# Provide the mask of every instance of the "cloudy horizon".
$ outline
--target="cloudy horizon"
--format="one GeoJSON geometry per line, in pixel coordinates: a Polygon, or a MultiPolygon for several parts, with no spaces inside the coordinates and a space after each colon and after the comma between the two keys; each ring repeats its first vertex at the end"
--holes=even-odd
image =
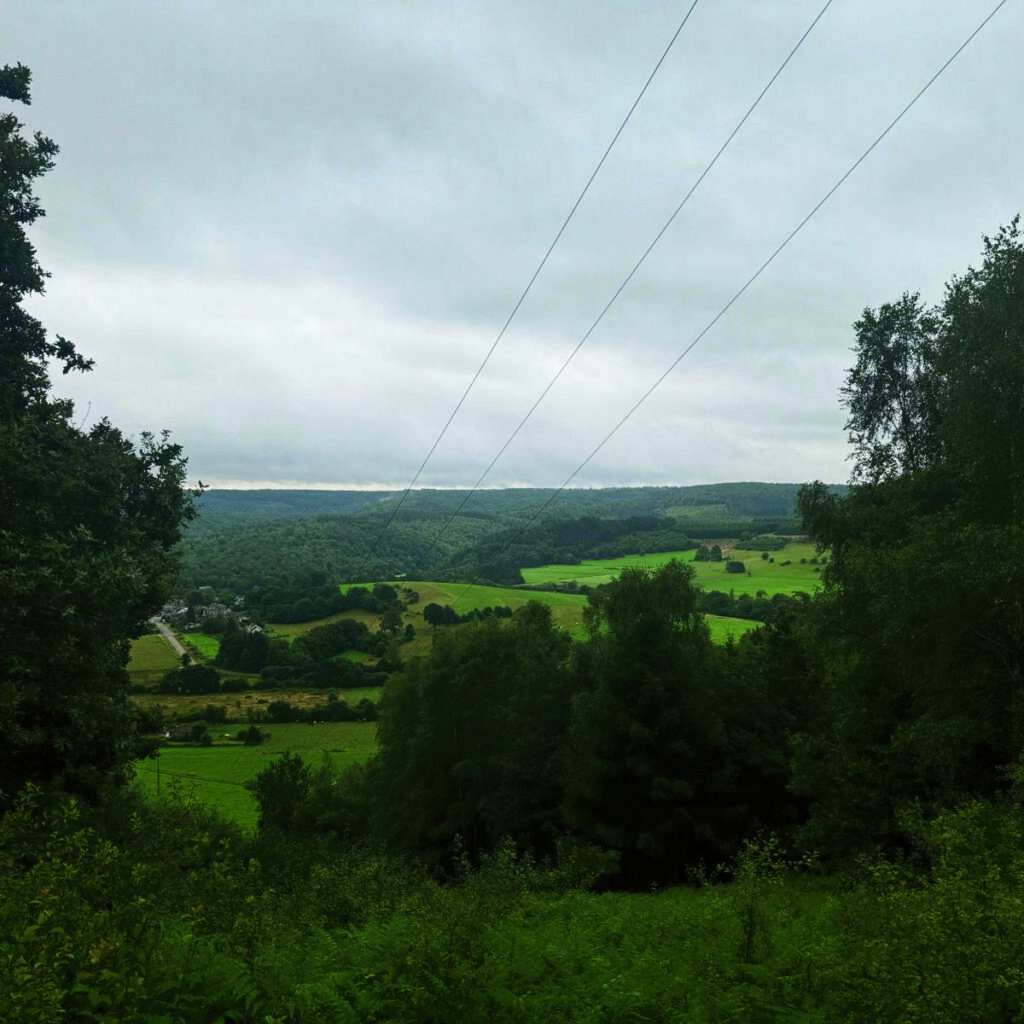
{"type": "MultiPolygon", "coordinates": [[[[32,106],[2,104],[62,147],[56,168],[36,186],[48,215],[31,230],[41,263],[53,276],[31,311],[97,363],[92,374],[55,378],[54,394],[71,397],[83,425],[105,416],[128,433],[169,429],[190,460],[190,477],[216,487],[284,486],[403,490],[414,476],[689,5],[660,3],[316,2],[292,9],[263,1],[224,4],[38,0],[9,21],[3,61],[32,69],[32,106]]],[[[983,240],[1020,211],[1024,148],[1018,122],[1024,91],[1013,40],[1024,36],[1024,12],[1007,4],[774,262],[573,481],[573,486],[678,485],[734,481],[846,481],[850,470],[839,396],[860,312],[915,290],[934,305],[949,278],[978,262],[983,240]]],[[[995,6],[994,0],[846,4],[835,2],[482,486],[559,487],[995,6]]],[[[472,487],[822,6],[824,0],[702,0],[690,18],[505,336],[419,479],[421,487],[472,487]]]]}

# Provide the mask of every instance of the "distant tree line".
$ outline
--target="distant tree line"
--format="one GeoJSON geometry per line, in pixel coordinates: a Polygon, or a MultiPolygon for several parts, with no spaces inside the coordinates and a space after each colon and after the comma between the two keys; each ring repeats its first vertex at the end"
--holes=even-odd
{"type": "Polygon", "coordinates": [[[422,613],[425,622],[434,627],[486,620],[492,617],[497,618],[508,618],[512,616],[512,609],[508,606],[489,606],[471,610],[463,614],[457,613],[451,605],[431,602],[425,606],[422,613]]]}
{"type": "Polygon", "coordinates": [[[722,549],[717,543],[709,547],[704,544],[698,544],[692,559],[697,562],[721,562],[723,558],[722,549]]]}
{"type": "Polygon", "coordinates": [[[391,608],[404,606],[418,599],[405,589],[378,582],[371,587],[353,586],[343,592],[336,582],[329,582],[325,571],[295,576],[286,582],[276,582],[271,579],[253,588],[246,597],[246,607],[253,616],[263,622],[283,623],[306,622],[339,614],[346,611],[361,610],[376,614],[384,614],[391,608]]]}
{"type": "Polygon", "coordinates": [[[769,598],[765,591],[759,591],[756,595],[727,593],[717,590],[700,593],[699,604],[701,612],[712,615],[745,619],[766,623],[772,622],[780,611],[795,602],[805,601],[809,595],[799,592],[793,595],[775,594],[769,598]]]}
{"type": "Polygon", "coordinates": [[[339,699],[334,693],[329,693],[325,703],[300,707],[286,700],[271,701],[266,708],[267,719],[272,723],[283,724],[287,723],[360,722],[376,721],[378,717],[377,705],[371,700],[362,698],[351,706],[343,699],[339,699]]]}

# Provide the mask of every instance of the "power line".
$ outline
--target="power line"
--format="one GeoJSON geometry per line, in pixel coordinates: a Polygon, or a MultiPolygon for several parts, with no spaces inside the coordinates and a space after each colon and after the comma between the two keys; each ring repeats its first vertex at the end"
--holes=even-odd
{"type": "Polygon", "coordinates": [[[534,402],[458,506],[442,526],[427,549],[428,554],[451,523],[480,487],[495,465],[510,446],[633,278],[714,166],[831,5],[834,0],[827,0],[783,61],[690,188],[682,200],[637,261],[580,340],[534,402]]]}
{"type": "Polygon", "coordinates": [[[487,353],[478,367],[440,432],[367,553],[357,573],[360,575],[421,475],[470,393],[547,262],[607,158],[689,19],[699,0],[694,0],[682,20],[607,147],[555,236],[487,353]]]}
{"type": "Polygon", "coordinates": [[[566,479],[534,513],[508,546],[517,541],[537,519],[569,485],[675,369],[679,364],[738,300],[884,139],[1007,2],[1001,0],[858,158],[708,323],[693,339],[566,479]]]}

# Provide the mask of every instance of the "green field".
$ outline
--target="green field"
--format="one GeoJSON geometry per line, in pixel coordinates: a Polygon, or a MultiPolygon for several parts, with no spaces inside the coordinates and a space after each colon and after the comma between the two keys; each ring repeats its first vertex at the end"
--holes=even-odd
{"type": "Polygon", "coordinates": [[[718,644],[724,644],[730,635],[737,639],[743,634],[761,626],[761,622],[755,620],[711,615],[705,615],[705,620],[709,627],[712,641],[718,644]]]}
{"type": "Polygon", "coordinates": [[[551,565],[521,569],[527,584],[573,581],[593,586],[611,582],[623,569],[637,567],[655,569],[676,558],[694,567],[697,581],[705,591],[719,590],[754,596],[762,590],[770,597],[777,593],[811,592],[818,587],[821,565],[810,565],[810,559],[817,557],[814,546],[806,543],[789,543],[783,550],[768,553],[774,562],[761,558],[760,550],[747,550],[721,542],[726,558],[744,561],[747,573],[726,573],[724,562],[693,562],[693,551],[659,553],[647,555],[634,555],[605,560],[584,560],[578,565],[551,565]]]}
{"type": "MultiPolygon", "coordinates": [[[[402,645],[401,650],[404,658],[425,654],[430,650],[434,629],[422,619],[423,609],[429,604],[451,605],[459,615],[487,607],[507,606],[515,610],[534,600],[550,606],[555,624],[564,627],[575,637],[582,638],[584,633],[582,624],[586,598],[580,595],[534,592],[517,589],[432,581],[402,580],[401,585],[417,592],[419,599],[407,608],[402,624],[411,623],[416,631],[416,637],[410,642],[402,645]]],[[[317,625],[347,617],[355,618],[366,623],[374,630],[380,617],[363,611],[343,613],[317,622],[270,627],[276,632],[297,635],[317,625]]],[[[347,590],[349,585],[342,585],[342,590],[347,590]]]]}
{"type": "MultiPolygon", "coordinates": [[[[166,672],[181,666],[180,657],[161,634],[147,634],[132,642],[128,671],[133,683],[144,685],[155,685],[166,672]]],[[[202,660],[214,660],[219,649],[219,638],[199,633],[176,633],[179,639],[185,647],[202,660]]]]}
{"type": "MultiPolygon", "coordinates": [[[[221,739],[213,747],[171,746],[161,748],[159,758],[136,762],[136,779],[145,792],[156,796],[159,784],[160,796],[205,804],[216,808],[226,817],[246,827],[253,827],[256,822],[256,803],[243,785],[287,750],[300,754],[308,764],[315,766],[325,754],[340,768],[367,759],[376,749],[376,723],[338,723],[269,725],[269,738],[259,747],[247,747],[221,739]]],[[[238,730],[237,726],[218,727],[220,733],[233,736],[238,730]]]]}
{"type": "Polygon", "coordinates": [[[218,637],[199,632],[175,633],[184,646],[194,648],[204,660],[213,661],[219,652],[220,641],[218,637]]]}
{"type": "MultiPolygon", "coordinates": [[[[695,563],[692,551],[637,555],[605,560],[586,560],[578,565],[549,565],[521,570],[528,584],[575,581],[593,586],[614,580],[625,567],[659,568],[675,557],[693,566],[697,581],[705,591],[718,590],[740,594],[812,592],[819,584],[821,566],[809,563],[817,554],[812,544],[792,543],[762,560],[760,550],[746,550],[722,541],[725,556],[743,561],[748,571],[742,574],[725,572],[724,563],[695,563]]],[[[584,595],[429,581],[403,580],[401,585],[415,590],[420,598],[406,610],[403,621],[414,625],[416,637],[401,647],[404,658],[427,654],[432,646],[434,631],[422,618],[423,609],[430,603],[452,606],[460,615],[481,608],[507,605],[515,610],[534,600],[551,608],[554,622],[578,639],[584,639],[583,613],[588,601],[584,595]]],[[[303,705],[325,699],[325,694],[297,694],[286,691],[272,694],[263,692],[192,698],[159,695],[142,702],[161,705],[165,715],[183,714],[211,703],[227,703],[230,717],[245,720],[271,699],[280,699],[303,705]]],[[[176,667],[179,661],[159,636],[146,636],[135,643],[130,669],[140,682],[153,682],[165,670],[176,667]]],[[[270,624],[271,634],[293,638],[315,627],[342,618],[355,618],[375,630],[380,616],[364,611],[353,611],[305,623],[270,624]]],[[[759,626],[756,621],[706,616],[714,641],[719,643],[759,626]]],[[[197,632],[182,637],[210,660],[217,654],[217,639],[197,632]]],[[[368,663],[375,660],[360,652],[346,652],[349,659],[368,663]]],[[[368,694],[363,691],[348,691],[345,698],[352,704],[368,694]]]]}
{"type": "MultiPolygon", "coordinates": [[[[432,643],[433,629],[422,620],[422,610],[428,603],[449,604],[461,615],[475,609],[506,605],[515,610],[533,601],[550,606],[554,623],[566,629],[575,639],[585,639],[586,633],[583,623],[583,613],[588,603],[585,595],[427,581],[403,581],[403,585],[410,587],[419,594],[419,600],[408,608],[404,621],[413,623],[417,632],[416,638],[401,648],[404,657],[408,658],[427,653],[432,643]]],[[[591,567],[599,568],[601,578],[585,577],[589,583],[612,581],[626,565],[652,566],[664,564],[681,553],[670,554],[590,562],[580,566],[551,566],[523,570],[524,577],[532,573],[544,574],[551,569],[549,579],[578,579],[583,583],[584,577],[563,572],[591,571],[591,567]]],[[[721,644],[729,634],[737,636],[761,624],[750,620],[707,616],[713,639],[721,644]]],[[[732,587],[738,593],[745,593],[753,578],[730,574],[731,580],[740,584],[732,587]]],[[[793,587],[782,585],[773,590],[762,583],[749,589],[753,595],[759,589],[767,589],[770,595],[778,590],[809,589],[811,584],[793,587]]],[[[296,634],[315,625],[311,623],[289,627],[296,634]]],[[[724,575],[721,564],[713,567],[724,575]]],[[[790,578],[780,574],[779,580],[790,578]]],[[[343,613],[339,618],[352,613],[343,613]]]]}
{"type": "Polygon", "coordinates": [[[163,636],[158,634],[146,634],[132,642],[128,671],[133,683],[145,685],[155,684],[165,672],[181,666],[180,658],[163,636]]]}
{"type": "Polygon", "coordinates": [[[524,591],[519,589],[457,583],[417,582],[407,584],[419,593],[420,601],[409,609],[415,614],[420,613],[428,603],[449,604],[460,614],[487,607],[508,606],[515,610],[526,605],[529,601],[536,601],[551,607],[554,623],[572,631],[582,623],[582,613],[587,603],[585,597],[578,595],[524,591]]]}

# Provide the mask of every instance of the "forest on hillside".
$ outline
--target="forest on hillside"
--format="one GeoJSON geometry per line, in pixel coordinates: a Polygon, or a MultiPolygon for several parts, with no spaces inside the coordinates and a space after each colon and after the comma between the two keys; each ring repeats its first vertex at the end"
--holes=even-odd
{"type": "MultiPolygon", "coordinates": [[[[583,559],[690,549],[705,538],[800,532],[796,484],[738,483],[687,487],[609,488],[561,492],[529,488],[495,491],[411,491],[407,496],[368,492],[207,491],[197,499],[198,516],[185,532],[177,590],[180,595],[203,585],[251,597],[260,587],[278,594],[316,587],[321,577],[333,583],[374,582],[403,575],[415,578],[516,585],[522,583],[520,568],[550,563],[574,564],[583,559]]],[[[276,604],[294,603],[299,596],[273,598],[276,604]]]]}
{"type": "MultiPolygon", "coordinates": [[[[686,1021],[1006,1022],[1024,1019],[1024,294],[1024,243],[1018,218],[984,240],[981,264],[953,277],[935,308],[911,292],[864,313],[854,326],[855,358],[842,393],[855,467],[848,492],[811,482],[796,497],[801,523],[827,555],[820,593],[786,603],[770,624],[720,647],[711,642],[691,566],[674,559],[658,569],[630,568],[588,597],[585,638],[573,641],[540,603],[450,629],[384,684],[376,754],[346,770],[283,753],[251,782],[259,826],[248,833],[174,791],[152,801],[133,782],[134,764],[156,752],[128,692],[127,649],[175,582],[178,544],[196,512],[183,452],[163,434],[129,438],[106,420],[84,431],[69,403],[51,397],[50,363],[85,372],[91,364],[62,336],[52,341],[23,303],[43,290],[44,274],[24,231],[42,214],[32,184],[54,164],[55,144],[0,116],[0,250],[0,344],[9,370],[0,380],[0,829],[0,1021],[222,1024],[346,1021],[382,1024],[686,1021]]],[[[591,513],[539,526],[537,536],[574,551],[666,530],[673,511],[628,509],[609,524],[591,513]]],[[[28,68],[0,68],[0,96],[28,103],[28,68]]],[[[334,644],[343,627],[306,638],[298,647],[334,644]]]]}

